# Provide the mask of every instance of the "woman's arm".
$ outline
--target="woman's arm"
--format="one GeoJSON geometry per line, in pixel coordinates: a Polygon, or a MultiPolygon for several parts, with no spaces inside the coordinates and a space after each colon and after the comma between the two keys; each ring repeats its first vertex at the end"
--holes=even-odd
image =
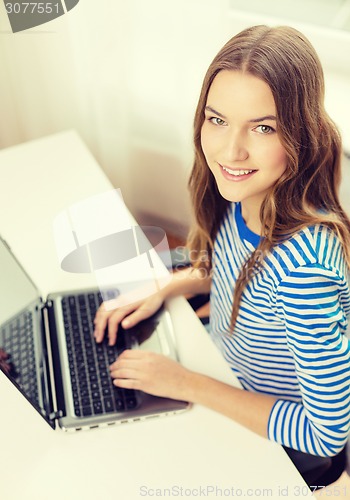
{"type": "Polygon", "coordinates": [[[267,430],[269,417],[271,410],[277,399],[272,396],[255,393],[234,387],[203,375],[193,373],[187,391],[192,393],[192,398],[189,393],[191,402],[200,404],[220,413],[232,419],[247,428],[263,437],[268,438],[267,430]]]}
{"type": "Polygon", "coordinates": [[[171,282],[161,290],[164,300],[175,296],[191,294],[204,294],[210,292],[211,284],[211,277],[204,271],[192,268],[187,268],[173,274],[171,282]]]}
{"type": "Polygon", "coordinates": [[[123,294],[112,300],[107,303],[103,303],[98,310],[94,320],[94,336],[97,342],[102,342],[104,338],[106,330],[108,331],[109,344],[113,345],[116,341],[119,324],[122,324],[122,327],[127,329],[132,327],[141,321],[149,317],[158,310],[166,299],[180,295],[209,293],[211,284],[211,278],[206,275],[200,270],[189,268],[173,274],[170,283],[152,295],[137,301],[132,297],[133,293],[129,294],[123,294]]]}
{"type": "Polygon", "coordinates": [[[276,312],[285,324],[288,346],[293,356],[302,402],[287,401],[280,398],[272,410],[269,422],[269,438],[288,447],[319,456],[334,456],[342,450],[348,438],[350,423],[350,350],[349,341],[343,333],[347,323],[346,316],[350,308],[348,282],[336,272],[316,263],[302,266],[296,269],[283,279],[277,290],[276,312]]]}
{"type": "Polygon", "coordinates": [[[340,452],[348,438],[350,413],[350,353],[349,342],[340,332],[339,325],[343,323],[344,317],[339,297],[345,295],[345,284],[331,273],[320,270],[303,267],[288,277],[280,287],[277,307],[286,325],[289,347],[293,353],[303,401],[297,402],[238,389],[197,373],[191,372],[175,362],[161,355],[139,351],[125,351],[111,367],[111,373],[116,386],[139,389],[152,394],[202,404],[229,417],[260,435],[297,450],[320,456],[332,456],[340,452]]]}
{"type": "Polygon", "coordinates": [[[168,397],[200,404],[219,412],[241,424],[263,437],[267,437],[268,420],[271,410],[277,399],[271,396],[248,392],[231,386],[201,374],[193,372],[185,368],[178,363],[162,355],[138,350],[128,350],[123,353],[111,367],[111,376],[115,379],[114,384],[119,387],[137,389],[157,396],[168,397]]]}

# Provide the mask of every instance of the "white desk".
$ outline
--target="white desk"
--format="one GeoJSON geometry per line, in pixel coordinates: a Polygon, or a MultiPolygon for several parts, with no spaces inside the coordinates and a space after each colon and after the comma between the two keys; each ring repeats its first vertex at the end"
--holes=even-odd
{"type": "MultiPolygon", "coordinates": [[[[0,374],[0,498],[4,500],[112,500],[119,499],[132,500],[157,495],[157,488],[173,488],[173,496],[192,498],[208,493],[207,497],[234,496],[266,496],[279,499],[288,487],[288,495],[309,496],[306,485],[279,445],[259,437],[230,420],[203,407],[195,406],[184,414],[69,435],[59,430],[53,431],[13,387],[4,375],[0,374]]],[[[77,201],[97,193],[111,189],[111,185],[75,132],[66,132],[18,146],[0,152],[0,231],[44,295],[49,291],[95,285],[91,276],[64,273],[58,265],[52,235],[52,221],[56,213],[77,201]]],[[[233,384],[237,382],[185,300],[177,297],[169,305],[178,336],[181,360],[186,366],[233,384]]]]}

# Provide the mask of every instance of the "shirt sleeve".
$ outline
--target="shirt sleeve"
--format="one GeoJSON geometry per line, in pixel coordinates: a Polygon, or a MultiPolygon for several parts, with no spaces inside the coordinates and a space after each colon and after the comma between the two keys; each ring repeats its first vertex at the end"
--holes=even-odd
{"type": "Polygon", "coordinates": [[[347,326],[346,316],[349,297],[348,283],[334,272],[326,269],[316,263],[301,267],[294,271],[281,282],[278,288],[276,307],[278,315],[285,324],[288,346],[293,356],[302,399],[300,403],[280,399],[273,405],[268,424],[268,434],[269,438],[285,446],[311,454],[321,456],[333,456],[340,452],[348,440],[350,421],[350,356],[349,341],[344,334],[347,326]]]}

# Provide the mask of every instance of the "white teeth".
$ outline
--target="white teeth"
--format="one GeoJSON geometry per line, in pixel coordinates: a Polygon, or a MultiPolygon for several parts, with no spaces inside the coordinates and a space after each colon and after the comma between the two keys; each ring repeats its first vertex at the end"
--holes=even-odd
{"type": "Polygon", "coordinates": [[[248,174],[254,171],[252,170],[236,170],[234,171],[229,169],[225,167],[221,167],[230,174],[234,176],[239,176],[248,174]]]}

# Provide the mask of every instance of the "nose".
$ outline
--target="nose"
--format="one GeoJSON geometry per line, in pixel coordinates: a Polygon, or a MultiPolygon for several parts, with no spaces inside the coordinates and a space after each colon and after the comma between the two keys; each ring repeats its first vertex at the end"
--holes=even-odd
{"type": "Polygon", "coordinates": [[[231,131],[231,133],[227,135],[224,147],[225,160],[229,162],[233,162],[242,161],[246,160],[249,156],[248,149],[245,138],[244,138],[242,133],[238,131],[231,131]]]}

